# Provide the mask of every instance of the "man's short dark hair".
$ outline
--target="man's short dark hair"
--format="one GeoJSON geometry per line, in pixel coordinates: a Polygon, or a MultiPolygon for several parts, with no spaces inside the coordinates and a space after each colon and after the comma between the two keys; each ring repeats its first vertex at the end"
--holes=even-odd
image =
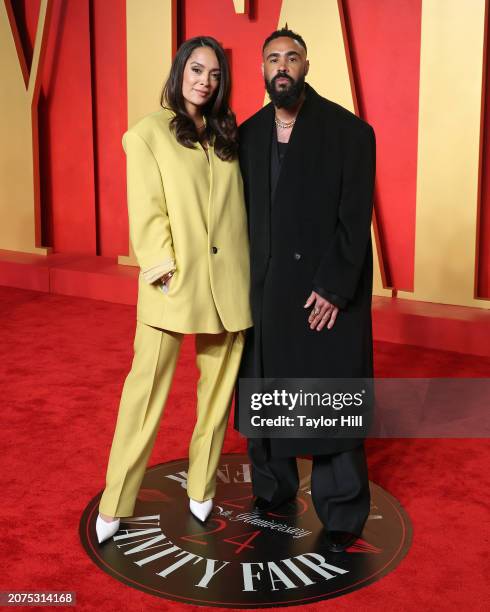
{"type": "Polygon", "coordinates": [[[273,40],[280,37],[288,37],[292,39],[297,41],[305,50],[307,53],[307,47],[305,42],[302,36],[291,30],[286,27],[280,29],[275,31],[266,38],[263,45],[262,50],[262,54],[268,44],[273,40]]]}

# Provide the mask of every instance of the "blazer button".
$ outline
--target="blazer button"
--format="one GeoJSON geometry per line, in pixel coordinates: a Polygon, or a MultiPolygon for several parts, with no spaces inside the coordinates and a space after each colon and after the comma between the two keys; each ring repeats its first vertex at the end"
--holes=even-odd
{"type": "Polygon", "coordinates": [[[301,254],[296,252],[294,254],[294,259],[298,261],[299,260],[301,259],[301,254]]]}
{"type": "Polygon", "coordinates": [[[218,252],[218,248],[214,246],[211,249],[211,251],[213,254],[217,254],[218,252]]]}

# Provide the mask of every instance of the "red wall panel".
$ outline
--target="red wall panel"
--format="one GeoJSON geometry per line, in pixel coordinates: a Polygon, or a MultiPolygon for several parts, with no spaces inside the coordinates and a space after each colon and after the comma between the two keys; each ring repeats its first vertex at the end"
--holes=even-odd
{"type": "Polygon", "coordinates": [[[421,0],[344,0],[343,5],[360,114],[374,127],[377,139],[377,167],[376,206],[382,234],[383,252],[389,280],[396,289],[413,290],[416,194],[418,114],[421,18],[421,0]]]}
{"type": "Polygon", "coordinates": [[[125,157],[121,142],[122,135],[127,129],[126,33],[125,0],[112,0],[108,2],[93,2],[91,15],[92,39],[92,67],[95,167],[96,185],[98,255],[115,256],[128,253],[128,220],[126,201],[126,188],[125,157]]]}
{"type": "Polygon", "coordinates": [[[40,168],[42,179],[41,197],[44,212],[47,217],[44,230],[44,245],[53,247],[56,252],[90,254],[96,254],[96,229],[91,74],[89,0],[53,0],[53,12],[48,37],[40,101],[39,125],[40,131],[40,168]]]}
{"type": "Polygon", "coordinates": [[[181,26],[181,36],[185,39],[200,35],[209,35],[215,37],[225,48],[230,50],[233,80],[232,106],[240,123],[262,107],[264,98],[264,87],[261,69],[261,50],[264,39],[277,28],[282,0],[258,0],[251,3],[251,15],[236,15],[232,0],[215,0],[204,10],[202,0],[182,0],[181,26]]]}

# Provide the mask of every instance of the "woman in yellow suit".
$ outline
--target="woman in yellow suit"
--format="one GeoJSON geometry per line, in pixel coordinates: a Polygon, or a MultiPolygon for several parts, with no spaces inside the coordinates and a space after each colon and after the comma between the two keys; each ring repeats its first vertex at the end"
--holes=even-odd
{"type": "Polygon", "coordinates": [[[200,378],[197,389],[197,420],[190,445],[187,489],[191,513],[204,522],[211,512],[215,490],[215,479],[244,341],[244,330],[252,325],[249,307],[249,258],[243,188],[237,157],[237,130],[235,118],[229,107],[230,77],[227,59],[221,46],[211,37],[198,37],[186,41],[177,52],[162,97],[162,110],[144,118],[125,134],[123,140],[127,158],[128,204],[131,241],[140,269],[137,321],[132,368],[125,381],[108,465],[105,490],[100,501],[96,529],[99,543],[109,538],[119,529],[119,517],[131,516],[153,445],[173,377],[183,334],[194,334],[200,378]]]}

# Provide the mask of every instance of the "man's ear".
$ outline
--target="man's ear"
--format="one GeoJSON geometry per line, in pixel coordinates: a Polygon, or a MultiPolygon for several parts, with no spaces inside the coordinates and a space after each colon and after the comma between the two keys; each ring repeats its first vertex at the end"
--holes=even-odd
{"type": "Polygon", "coordinates": [[[263,78],[265,76],[264,73],[264,63],[261,64],[261,70],[263,78]]]}
{"type": "Polygon", "coordinates": [[[310,65],[309,62],[309,60],[306,60],[305,67],[305,77],[308,74],[310,65]]]}

